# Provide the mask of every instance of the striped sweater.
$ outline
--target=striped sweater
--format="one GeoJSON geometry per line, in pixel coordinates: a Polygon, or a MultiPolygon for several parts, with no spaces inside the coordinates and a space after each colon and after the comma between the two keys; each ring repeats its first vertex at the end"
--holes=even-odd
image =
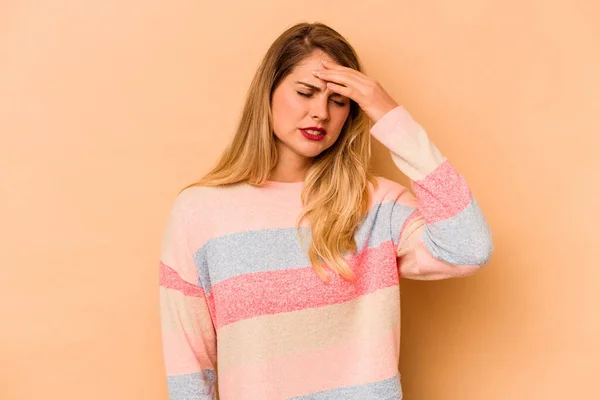
{"type": "Polygon", "coordinates": [[[396,182],[378,176],[378,188],[370,184],[369,211],[355,233],[358,252],[347,257],[356,279],[349,282],[336,275],[326,284],[314,272],[296,234],[295,222],[302,207],[300,198],[303,182],[287,183],[272,181],[258,187],[244,183],[226,187],[193,187],[185,190],[174,200],[163,239],[160,261],[160,295],[163,350],[170,400],[215,399],[218,391],[220,400],[258,399],[373,400],[402,399],[402,391],[399,371],[400,317],[399,278],[430,280],[469,275],[487,262],[492,251],[491,235],[484,217],[464,179],[440,153],[423,129],[401,105],[386,114],[371,127],[371,134],[391,151],[393,161],[410,179],[415,195],[396,182]]]}

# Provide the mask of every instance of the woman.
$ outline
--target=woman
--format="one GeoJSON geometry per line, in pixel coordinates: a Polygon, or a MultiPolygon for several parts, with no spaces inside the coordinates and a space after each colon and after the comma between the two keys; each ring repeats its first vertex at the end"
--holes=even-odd
{"type": "Polygon", "coordinates": [[[199,182],[184,189],[175,200],[163,241],[160,268],[160,290],[163,348],[171,400],[214,399],[218,390],[220,399],[402,399],[402,392],[398,368],[400,335],[399,278],[430,280],[470,275],[488,261],[492,248],[489,228],[464,179],[440,153],[421,126],[376,82],[363,74],[355,51],[339,33],[320,23],[301,23],[285,31],[270,47],[253,79],[235,137],[215,167],[199,182]],[[395,165],[410,178],[415,195],[397,183],[372,174],[370,170],[370,133],[390,150],[395,165]]]}

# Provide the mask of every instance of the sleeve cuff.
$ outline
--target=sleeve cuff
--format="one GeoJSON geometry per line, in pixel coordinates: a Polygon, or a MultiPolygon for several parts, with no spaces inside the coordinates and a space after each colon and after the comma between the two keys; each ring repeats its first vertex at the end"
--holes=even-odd
{"type": "Polygon", "coordinates": [[[370,132],[375,138],[391,151],[392,159],[396,166],[413,181],[420,180],[424,178],[432,172],[446,160],[445,158],[431,141],[422,126],[416,122],[403,106],[397,106],[382,117],[371,127],[370,132]]]}

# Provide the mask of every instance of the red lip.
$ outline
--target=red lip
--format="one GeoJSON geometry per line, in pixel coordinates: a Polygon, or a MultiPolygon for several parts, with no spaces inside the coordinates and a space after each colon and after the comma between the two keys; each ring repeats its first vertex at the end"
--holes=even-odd
{"type": "Polygon", "coordinates": [[[326,134],[326,129],[319,127],[305,127],[300,129],[307,130],[314,130],[324,133],[322,134],[326,134]]]}

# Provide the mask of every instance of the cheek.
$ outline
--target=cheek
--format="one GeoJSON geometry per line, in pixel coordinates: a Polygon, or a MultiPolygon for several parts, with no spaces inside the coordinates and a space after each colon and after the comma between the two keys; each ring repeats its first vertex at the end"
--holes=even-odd
{"type": "Polygon", "coordinates": [[[281,96],[277,105],[277,115],[274,115],[274,118],[277,118],[277,125],[282,132],[296,129],[301,120],[303,120],[306,113],[307,112],[305,104],[296,96],[290,94],[281,96]]]}
{"type": "Polygon", "coordinates": [[[295,96],[289,91],[285,91],[281,90],[275,98],[274,100],[277,104],[275,105],[284,112],[288,112],[291,110],[295,109],[299,106],[299,102],[297,98],[299,96],[295,96]]]}
{"type": "Polygon", "coordinates": [[[282,101],[288,115],[297,115],[302,113],[304,108],[303,104],[300,100],[298,95],[290,94],[284,95],[282,101]]]}
{"type": "Polygon", "coordinates": [[[274,123],[281,127],[289,125],[293,125],[297,122],[296,119],[301,118],[304,108],[304,106],[298,98],[299,97],[292,94],[282,93],[278,93],[280,94],[273,99],[273,116],[275,120],[274,123]]]}
{"type": "Polygon", "coordinates": [[[349,114],[349,108],[341,109],[343,108],[337,108],[336,110],[332,112],[332,119],[336,127],[336,130],[341,130],[349,114]]]}

